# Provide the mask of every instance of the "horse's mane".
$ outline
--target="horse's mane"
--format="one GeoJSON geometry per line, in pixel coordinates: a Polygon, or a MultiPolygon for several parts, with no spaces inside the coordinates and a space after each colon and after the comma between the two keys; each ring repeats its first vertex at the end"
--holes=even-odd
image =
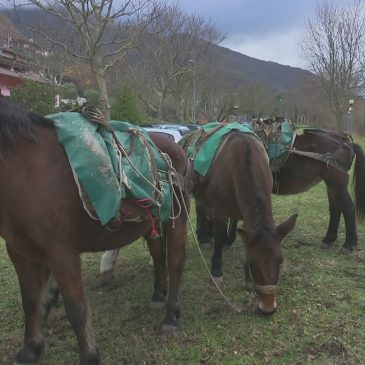
{"type": "Polygon", "coordinates": [[[257,233],[264,236],[270,236],[273,234],[273,230],[267,218],[267,205],[265,201],[265,198],[258,187],[257,176],[256,178],[255,170],[252,165],[253,160],[252,147],[252,140],[246,136],[247,137],[246,146],[246,152],[245,156],[246,170],[251,172],[247,174],[247,178],[251,178],[252,195],[254,199],[254,206],[255,212],[257,219],[257,233]]]}
{"type": "Polygon", "coordinates": [[[26,138],[30,140],[36,140],[34,125],[38,124],[46,126],[53,126],[53,121],[43,117],[34,112],[27,110],[9,99],[8,97],[0,96],[0,145],[13,143],[15,133],[19,133],[26,138]]]}

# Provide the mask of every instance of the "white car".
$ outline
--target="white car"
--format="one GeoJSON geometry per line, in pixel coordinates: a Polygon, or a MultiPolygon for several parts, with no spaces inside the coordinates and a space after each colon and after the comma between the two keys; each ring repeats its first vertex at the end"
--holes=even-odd
{"type": "Polygon", "coordinates": [[[149,133],[158,133],[166,135],[177,143],[182,137],[179,131],[178,130],[170,129],[166,129],[150,127],[145,127],[144,129],[149,133]]]}

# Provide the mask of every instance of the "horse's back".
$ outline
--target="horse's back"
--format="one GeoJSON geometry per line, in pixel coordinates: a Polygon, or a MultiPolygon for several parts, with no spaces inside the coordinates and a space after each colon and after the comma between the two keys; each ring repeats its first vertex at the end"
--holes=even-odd
{"type": "Polygon", "coordinates": [[[287,194],[297,194],[308,190],[322,180],[333,186],[347,186],[348,182],[348,170],[350,169],[355,156],[351,139],[346,134],[321,130],[310,130],[296,137],[293,147],[297,153],[289,154],[286,162],[281,170],[275,174],[273,193],[286,195],[287,194]],[[301,156],[299,152],[310,153],[308,156],[301,156]],[[312,158],[310,154],[314,154],[312,158]]]}
{"type": "Polygon", "coordinates": [[[264,177],[270,179],[271,175],[269,167],[269,163],[267,155],[263,146],[259,139],[253,135],[240,132],[233,132],[224,138],[221,145],[216,154],[212,167],[211,174],[218,175],[226,179],[237,174],[241,175],[242,174],[254,173],[260,177],[264,177]],[[234,175],[227,175],[228,172],[234,175]]]}
{"type": "Polygon", "coordinates": [[[207,176],[199,178],[200,183],[195,184],[194,192],[197,199],[217,216],[225,216],[233,218],[242,219],[242,210],[239,206],[239,201],[245,201],[249,207],[252,186],[257,186],[263,192],[265,196],[270,196],[272,187],[272,176],[270,171],[268,159],[265,151],[259,140],[253,135],[235,131],[223,137],[221,145],[217,151],[210,170],[207,176]]]}
{"type": "Polygon", "coordinates": [[[182,173],[186,170],[186,168],[188,161],[186,154],[183,148],[168,137],[160,133],[153,133],[149,133],[152,140],[160,151],[167,154],[171,160],[174,168],[179,172],[182,173]]]}

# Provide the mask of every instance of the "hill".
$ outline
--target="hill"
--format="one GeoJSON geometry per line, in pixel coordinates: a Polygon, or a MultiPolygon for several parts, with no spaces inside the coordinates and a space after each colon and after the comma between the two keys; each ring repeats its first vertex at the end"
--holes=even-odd
{"type": "Polygon", "coordinates": [[[6,15],[0,13],[0,45],[2,46],[6,46],[8,41],[10,38],[15,39],[23,39],[23,35],[18,29],[6,15]]]}
{"type": "Polygon", "coordinates": [[[299,68],[283,65],[273,62],[260,60],[220,46],[216,46],[216,51],[218,55],[216,62],[217,71],[222,74],[232,85],[237,86],[244,84],[260,84],[265,88],[282,92],[287,93],[297,90],[304,81],[315,78],[315,76],[308,71],[299,68]]]}
{"type": "MultiPolygon", "coordinates": [[[[304,81],[315,77],[309,72],[302,69],[283,65],[273,62],[259,60],[217,45],[213,47],[212,52],[217,73],[222,80],[236,88],[243,85],[252,84],[258,84],[269,90],[285,93],[290,93],[296,90],[304,81]]],[[[9,28],[18,35],[22,33],[25,38],[30,38],[34,36],[27,31],[27,25],[39,19],[39,12],[35,9],[19,9],[15,18],[10,11],[0,13],[0,39],[6,39],[9,28]],[[14,26],[6,17],[13,19],[14,26]]],[[[55,24],[55,19],[48,19],[50,23],[55,24]]]]}

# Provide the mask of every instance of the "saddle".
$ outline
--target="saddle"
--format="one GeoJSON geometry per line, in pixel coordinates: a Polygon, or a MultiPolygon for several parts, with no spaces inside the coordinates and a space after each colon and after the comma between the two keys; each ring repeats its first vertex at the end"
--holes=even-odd
{"type": "Polygon", "coordinates": [[[258,137],[248,124],[241,124],[237,122],[226,124],[217,122],[213,122],[203,126],[203,127],[183,137],[179,142],[179,143],[184,149],[193,165],[193,170],[201,177],[205,177],[208,173],[215,156],[221,145],[223,137],[231,132],[236,131],[243,133],[248,133],[255,136],[258,140],[258,137]]]}
{"type": "Polygon", "coordinates": [[[255,133],[258,135],[264,145],[269,158],[270,166],[272,171],[275,172],[279,171],[284,165],[289,155],[289,151],[294,143],[296,135],[296,130],[294,125],[289,120],[282,118],[278,118],[274,119],[254,119],[250,124],[255,133]]]}
{"type": "Polygon", "coordinates": [[[118,229],[122,221],[141,221],[150,220],[155,231],[155,221],[163,222],[169,219],[172,207],[172,184],[182,184],[174,172],[170,159],[157,148],[144,130],[126,122],[115,121],[105,122],[101,113],[95,108],[89,105],[85,105],[78,110],[50,115],[48,118],[53,119],[59,141],[64,147],[69,160],[84,208],[92,218],[100,220],[101,224],[110,229],[118,229]]]}

